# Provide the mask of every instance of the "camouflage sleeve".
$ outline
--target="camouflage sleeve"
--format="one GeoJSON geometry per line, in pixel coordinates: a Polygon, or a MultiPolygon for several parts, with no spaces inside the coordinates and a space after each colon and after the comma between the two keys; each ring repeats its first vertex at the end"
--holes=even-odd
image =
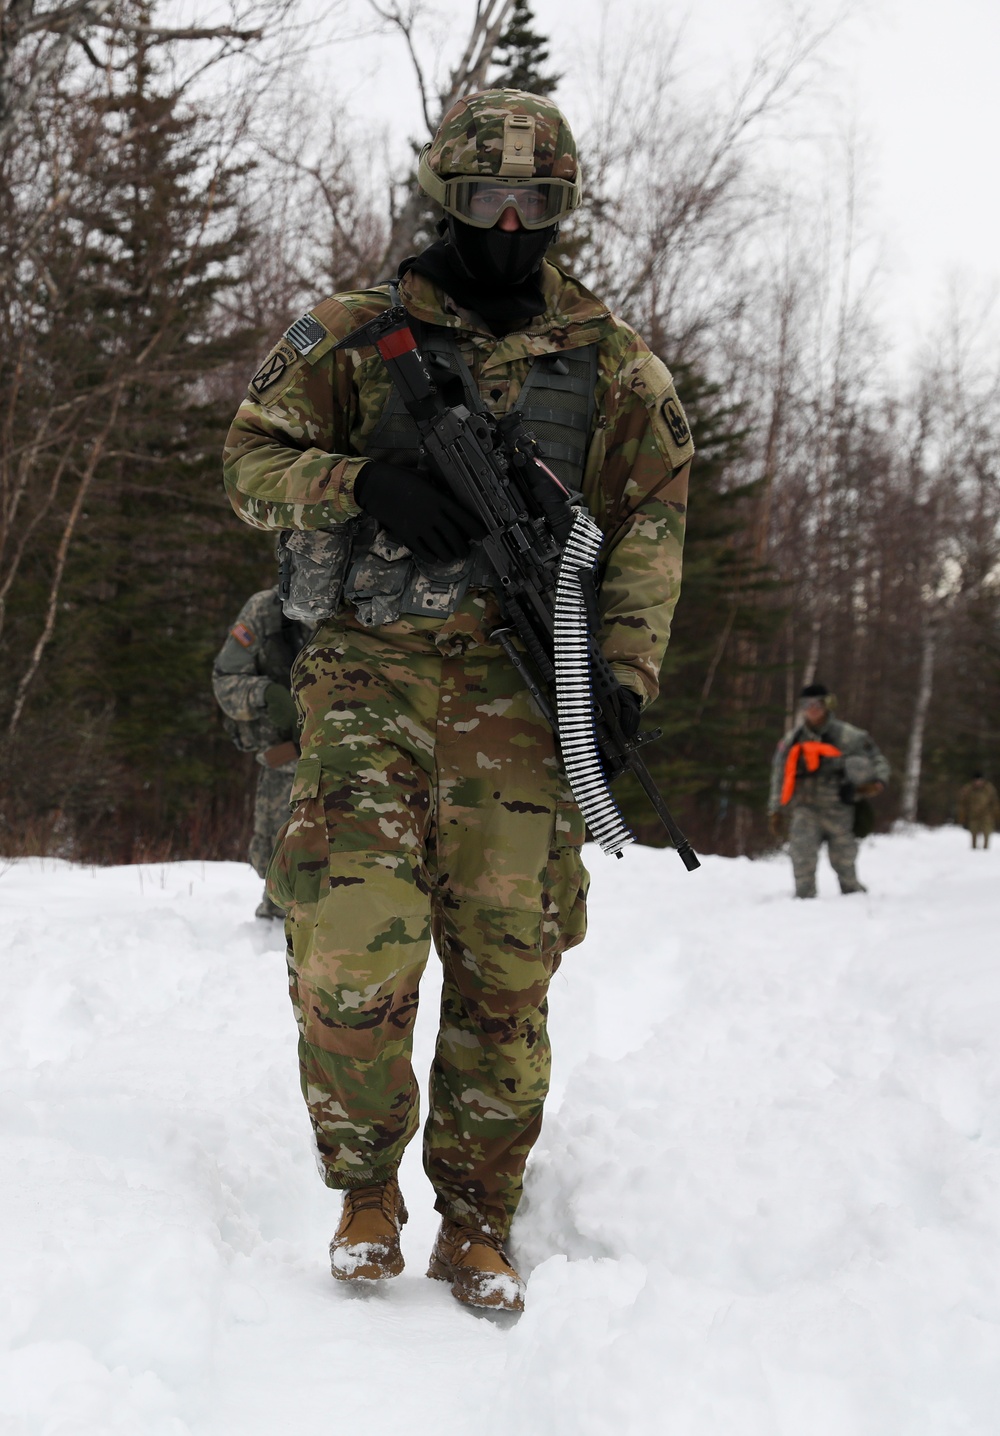
{"type": "Polygon", "coordinates": [[[358,395],[354,379],[354,351],[334,351],[334,345],[360,322],[335,298],[322,303],[279,340],[254,375],[229,432],[224,451],[224,482],[232,507],[245,522],[258,529],[318,529],[338,524],[361,512],[353,497],[354,480],[365,459],[350,454],[350,434],[357,416],[358,395]],[[317,328],[306,332],[305,343],[318,331],[323,337],[300,351],[290,338],[306,320],[317,328]]]}
{"type": "Polygon", "coordinates": [[[214,695],[223,713],[236,721],[247,721],[260,717],[264,707],[264,694],[270,680],[263,676],[241,677],[213,670],[212,686],[214,695]]]}
{"type": "Polygon", "coordinates": [[[866,744],[866,754],[872,759],[875,780],[887,785],[891,775],[891,768],[888,761],[868,734],[865,734],[866,744]]]}
{"type": "Polygon", "coordinates": [[[589,496],[599,490],[607,548],[602,586],[602,649],[619,679],[649,701],[657,695],[661,666],[680,589],[690,461],[694,451],[689,429],[668,369],[634,336],[604,395],[599,408],[597,436],[590,450],[585,486],[589,496]]]}
{"type": "Polygon", "coordinates": [[[270,681],[259,669],[260,640],[265,626],[261,623],[263,602],[274,602],[272,591],[267,590],[251,597],[243,606],[213,664],[212,685],[216,700],[226,716],[239,722],[259,718],[263,709],[265,691],[270,681]]]}

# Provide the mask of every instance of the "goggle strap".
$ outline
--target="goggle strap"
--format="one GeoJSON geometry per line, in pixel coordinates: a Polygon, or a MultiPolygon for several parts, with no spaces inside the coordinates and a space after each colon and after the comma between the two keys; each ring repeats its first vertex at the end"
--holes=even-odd
{"type": "Polygon", "coordinates": [[[433,200],[444,208],[447,195],[447,184],[431,168],[427,159],[427,155],[430,149],[430,143],[426,143],[420,153],[418,167],[418,183],[433,200]]]}
{"type": "MultiPolygon", "coordinates": [[[[418,163],[418,182],[431,199],[447,210],[448,181],[443,179],[432,170],[427,159],[431,146],[428,141],[421,150],[418,163]]],[[[579,167],[574,181],[557,181],[545,180],[539,182],[558,183],[560,189],[566,188],[569,197],[557,218],[562,218],[579,205],[582,193],[582,174],[579,167]]],[[[450,177],[456,180],[477,180],[487,181],[495,177],[470,175],[450,177]]]]}

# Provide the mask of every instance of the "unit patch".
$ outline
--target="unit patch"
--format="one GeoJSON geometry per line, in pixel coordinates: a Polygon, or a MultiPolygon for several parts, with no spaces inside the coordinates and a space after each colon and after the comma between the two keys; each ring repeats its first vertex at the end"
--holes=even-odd
{"type": "Polygon", "coordinates": [[[690,440],[690,430],[683,412],[676,397],[671,394],[665,398],[662,408],[662,412],[674,440],[678,447],[682,447],[690,440]]]}
{"type": "Polygon", "coordinates": [[[255,635],[242,623],[238,622],[231,630],[231,636],[245,648],[249,649],[255,645],[256,641],[255,635]]]}
{"type": "Polygon", "coordinates": [[[260,395],[270,388],[284,376],[289,367],[298,357],[295,350],[285,340],[281,340],[268,356],[259,370],[250,381],[250,387],[256,394],[260,395]]]}

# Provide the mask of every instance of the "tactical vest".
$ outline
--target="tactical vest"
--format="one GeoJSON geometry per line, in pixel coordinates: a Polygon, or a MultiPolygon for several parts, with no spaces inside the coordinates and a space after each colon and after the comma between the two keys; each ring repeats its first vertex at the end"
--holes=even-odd
{"type": "MultiPolygon", "coordinates": [[[[405,547],[394,543],[372,518],[352,519],[351,557],[343,595],[355,607],[359,620],[368,627],[393,622],[403,614],[429,614],[442,617],[452,612],[470,587],[487,586],[490,572],[481,551],[451,563],[417,562],[405,547]]],[[[534,358],[514,408],[535,436],[546,462],[570,491],[580,491],[596,406],[597,344],[534,358]]],[[[413,322],[420,347],[435,383],[450,405],[462,403],[473,413],[489,413],[452,332],[413,322]]],[[[362,448],[365,456],[416,470],[425,467],[419,431],[394,386],[379,421],[362,448]]]]}

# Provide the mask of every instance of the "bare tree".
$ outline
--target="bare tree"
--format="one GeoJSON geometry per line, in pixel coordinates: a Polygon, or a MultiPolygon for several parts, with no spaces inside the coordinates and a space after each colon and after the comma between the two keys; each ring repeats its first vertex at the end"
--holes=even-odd
{"type": "MultiPolygon", "coordinates": [[[[476,0],[468,38],[462,54],[443,85],[436,87],[427,77],[419,54],[418,31],[423,8],[419,0],[411,0],[407,6],[396,0],[386,4],[368,0],[373,9],[387,25],[404,38],[418,89],[427,138],[432,137],[442,118],[460,97],[482,89],[499,42],[514,9],[514,0],[476,0]]],[[[413,238],[429,202],[410,177],[402,186],[403,201],[392,210],[388,237],[382,259],[383,272],[392,272],[411,250],[413,238]]]]}
{"type": "Polygon", "coordinates": [[[123,5],[120,0],[59,0],[44,6],[36,0],[0,0],[0,150],[9,141],[20,121],[27,117],[75,52],[83,56],[96,69],[105,68],[110,61],[106,41],[125,30],[150,46],[170,46],[180,42],[209,42],[214,48],[199,66],[213,65],[279,31],[286,23],[295,0],[233,0],[226,22],[201,26],[173,26],[154,23],[149,5],[123,5]]]}

